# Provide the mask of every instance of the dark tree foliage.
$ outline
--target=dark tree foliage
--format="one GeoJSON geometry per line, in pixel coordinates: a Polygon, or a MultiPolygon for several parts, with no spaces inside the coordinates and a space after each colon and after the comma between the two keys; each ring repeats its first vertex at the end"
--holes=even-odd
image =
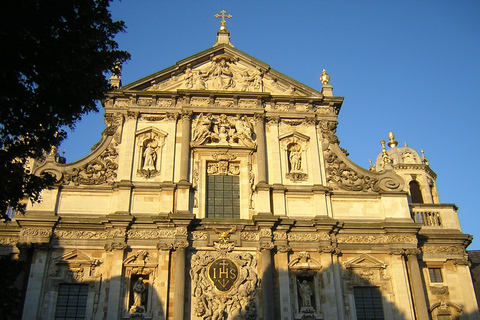
{"type": "Polygon", "coordinates": [[[3,218],[8,205],[23,213],[25,206],[23,199],[29,198],[33,202],[38,201],[41,190],[54,184],[53,176],[47,174],[41,177],[35,176],[23,169],[28,158],[40,159],[66,137],[65,127],[73,128],[75,124],[84,115],[90,112],[98,112],[96,104],[111,87],[106,78],[117,62],[123,63],[130,57],[126,51],[120,51],[114,37],[118,33],[124,31],[124,21],[113,22],[108,8],[110,0],[19,0],[2,2],[0,13],[0,212],[3,218]]]}

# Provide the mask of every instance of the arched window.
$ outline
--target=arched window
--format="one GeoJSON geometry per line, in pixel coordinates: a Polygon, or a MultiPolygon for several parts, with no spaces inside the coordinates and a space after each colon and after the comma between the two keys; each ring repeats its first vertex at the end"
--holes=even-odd
{"type": "Polygon", "coordinates": [[[412,180],[409,184],[410,190],[410,194],[412,202],[413,203],[424,203],[422,194],[419,183],[416,180],[412,180]]]}

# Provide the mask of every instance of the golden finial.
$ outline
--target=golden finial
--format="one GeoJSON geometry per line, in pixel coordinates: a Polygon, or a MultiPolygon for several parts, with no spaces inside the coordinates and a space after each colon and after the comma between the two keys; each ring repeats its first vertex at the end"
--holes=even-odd
{"type": "Polygon", "coordinates": [[[215,14],[214,17],[217,18],[222,18],[221,22],[221,26],[220,27],[219,32],[228,32],[226,25],[226,23],[225,18],[229,18],[228,19],[232,18],[232,15],[228,14],[229,15],[225,15],[226,11],[224,10],[220,11],[221,14],[215,14]]]}
{"type": "Polygon", "coordinates": [[[382,157],[383,165],[384,167],[390,164],[390,162],[391,162],[386,149],[385,144],[386,143],[385,140],[382,139],[380,143],[381,143],[382,147],[382,157]]]}
{"type": "Polygon", "coordinates": [[[325,85],[329,84],[330,80],[330,75],[326,73],[326,71],[324,68],[320,77],[320,81],[321,81],[323,85],[325,85]]]}
{"type": "Polygon", "coordinates": [[[395,148],[398,144],[399,143],[395,140],[395,136],[393,132],[389,132],[388,137],[389,137],[389,141],[388,144],[390,148],[395,148]]]}

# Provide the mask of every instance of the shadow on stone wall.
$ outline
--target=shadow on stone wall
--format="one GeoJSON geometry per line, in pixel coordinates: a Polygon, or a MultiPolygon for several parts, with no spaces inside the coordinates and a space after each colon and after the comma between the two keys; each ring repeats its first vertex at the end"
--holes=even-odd
{"type": "MultiPolygon", "coordinates": [[[[385,319],[407,320],[415,319],[413,312],[409,313],[401,310],[409,310],[412,301],[400,300],[393,287],[388,268],[348,268],[335,262],[328,267],[313,267],[301,263],[288,270],[288,288],[279,280],[284,270],[268,266],[262,271],[261,260],[262,254],[237,251],[226,252],[214,251],[191,251],[187,254],[185,273],[185,310],[184,319],[220,320],[249,319],[385,319]],[[217,291],[208,276],[206,266],[220,258],[228,258],[238,265],[238,279],[231,289],[225,292],[217,291]],[[268,274],[272,276],[272,288],[265,287],[268,274]],[[340,288],[335,288],[334,283],[339,276],[342,283],[340,288]],[[265,307],[269,304],[274,307],[269,313],[265,307]],[[288,291],[288,297],[283,296],[288,291]]],[[[151,277],[148,270],[138,271],[123,269],[123,276],[114,276],[108,281],[106,275],[112,270],[106,270],[96,258],[82,255],[69,249],[52,249],[47,245],[22,245],[19,260],[31,263],[27,271],[45,261],[38,261],[42,257],[47,257],[45,268],[46,280],[36,305],[29,304],[25,309],[38,307],[36,318],[55,319],[59,288],[64,284],[87,284],[89,289],[86,319],[103,319],[113,311],[119,319],[172,319],[174,280],[170,271],[170,279],[151,277]],[[161,281],[170,286],[161,292],[157,290],[161,281]],[[141,278],[145,289],[134,288],[141,278]],[[167,298],[172,302],[164,308],[167,298]]],[[[452,304],[447,296],[440,302],[431,303],[432,320],[437,319],[437,315],[451,316],[451,319],[478,319],[478,313],[468,314],[460,312],[463,306],[452,304]]],[[[3,292],[12,292],[9,288],[16,287],[25,294],[25,280],[35,281],[20,272],[17,276],[18,281],[1,288],[3,292]]],[[[21,310],[3,314],[0,319],[21,319],[21,310]]],[[[2,279],[8,276],[12,269],[1,264],[2,279]]],[[[123,254],[124,261],[138,253],[137,251],[125,250],[123,254]]],[[[174,259],[170,259],[169,270],[175,270],[174,259]]],[[[147,257],[137,256],[133,261],[147,257]]]]}

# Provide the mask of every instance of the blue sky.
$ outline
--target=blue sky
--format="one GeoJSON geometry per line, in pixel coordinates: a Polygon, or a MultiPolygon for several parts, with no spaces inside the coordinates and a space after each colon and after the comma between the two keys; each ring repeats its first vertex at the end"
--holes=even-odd
{"type": "MultiPolygon", "coordinates": [[[[124,0],[113,2],[111,8],[114,20],[125,20],[127,32],[116,37],[121,49],[131,52],[132,58],[123,68],[122,82],[126,84],[168,67],[185,58],[211,47],[215,42],[220,20],[213,17],[223,9],[234,16],[227,23],[233,45],[238,49],[268,64],[273,68],[315,89],[320,90],[319,75],[324,67],[330,75],[335,95],[345,97],[339,120],[337,134],[341,142],[340,146],[348,150],[352,161],[368,169],[368,159],[375,160],[381,149],[380,139],[388,140],[388,132],[393,131],[401,147],[405,142],[419,152],[423,149],[432,169],[438,174],[437,185],[442,203],[458,204],[460,221],[463,231],[476,237],[469,249],[480,249],[480,219],[476,203],[480,196],[479,142],[480,134],[480,1],[278,1],[170,1],[124,0]]],[[[65,150],[68,162],[84,157],[99,139],[104,126],[102,109],[99,114],[86,116],[60,148],[65,150]]]]}

